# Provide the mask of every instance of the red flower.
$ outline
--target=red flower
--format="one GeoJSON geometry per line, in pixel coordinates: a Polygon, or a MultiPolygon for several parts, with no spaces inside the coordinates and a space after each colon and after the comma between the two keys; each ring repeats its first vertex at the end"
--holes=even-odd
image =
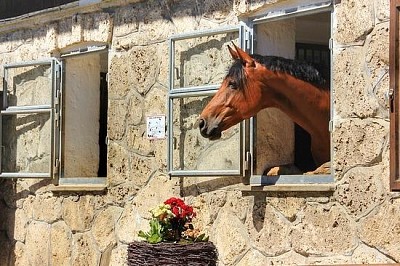
{"type": "Polygon", "coordinates": [[[183,222],[190,222],[196,215],[191,206],[186,205],[182,199],[172,197],[164,202],[164,204],[167,204],[171,206],[171,210],[173,214],[174,214],[176,219],[181,220],[183,220],[183,222]]]}

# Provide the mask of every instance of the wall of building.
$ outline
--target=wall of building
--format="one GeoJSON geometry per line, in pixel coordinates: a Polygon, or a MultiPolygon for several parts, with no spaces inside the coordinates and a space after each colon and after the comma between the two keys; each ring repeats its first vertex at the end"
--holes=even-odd
{"type": "Polygon", "coordinates": [[[400,262],[400,194],[389,192],[389,131],[388,108],[385,94],[388,90],[388,56],[389,0],[336,1],[334,14],[333,87],[334,116],[333,139],[333,168],[335,172],[336,188],[332,193],[312,192],[242,192],[240,178],[169,178],[166,172],[166,140],[151,141],[145,138],[146,115],[167,114],[166,102],[168,90],[168,38],[173,34],[237,24],[238,18],[257,10],[274,1],[209,1],[197,2],[183,0],[165,2],[149,1],[113,6],[102,9],[100,4],[86,12],[63,16],[43,24],[39,19],[26,28],[7,29],[0,34],[0,64],[46,58],[70,45],[87,42],[107,42],[111,47],[109,55],[108,186],[106,193],[57,193],[52,191],[52,180],[1,180],[0,186],[0,265],[125,265],[128,244],[137,239],[138,230],[148,230],[149,209],[172,196],[180,196],[195,207],[198,214],[196,225],[205,231],[218,248],[219,265],[280,265],[311,264],[386,263],[400,262]]]}

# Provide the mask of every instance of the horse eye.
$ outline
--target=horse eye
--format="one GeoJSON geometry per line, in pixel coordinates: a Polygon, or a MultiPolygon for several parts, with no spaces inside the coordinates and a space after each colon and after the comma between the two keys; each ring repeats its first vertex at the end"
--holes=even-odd
{"type": "Polygon", "coordinates": [[[229,89],[234,89],[234,90],[238,89],[237,83],[234,81],[229,81],[228,86],[231,88],[229,89]]]}

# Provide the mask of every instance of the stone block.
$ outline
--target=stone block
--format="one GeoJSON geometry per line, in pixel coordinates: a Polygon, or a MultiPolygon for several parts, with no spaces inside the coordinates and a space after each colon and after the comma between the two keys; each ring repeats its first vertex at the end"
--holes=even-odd
{"type": "Polygon", "coordinates": [[[204,193],[199,195],[198,197],[194,197],[188,200],[193,203],[192,205],[197,214],[195,221],[196,227],[194,228],[199,228],[200,230],[209,229],[212,225],[216,219],[222,207],[226,204],[227,198],[227,193],[223,191],[211,191],[208,193],[204,193]]]}
{"type": "Polygon", "coordinates": [[[82,21],[82,41],[89,42],[98,42],[109,43],[112,38],[112,29],[113,23],[111,15],[108,13],[104,13],[96,12],[98,13],[85,14],[81,16],[83,16],[82,21]]]}
{"type": "Polygon", "coordinates": [[[119,245],[113,249],[111,254],[110,265],[126,265],[126,264],[128,257],[128,245],[119,245]]]}
{"type": "Polygon", "coordinates": [[[279,254],[286,253],[291,249],[290,244],[290,239],[289,235],[291,230],[291,226],[290,222],[282,217],[274,208],[266,204],[264,200],[255,200],[252,209],[251,214],[248,214],[248,219],[245,221],[248,228],[248,233],[255,247],[264,254],[271,256],[276,256],[279,254]]]}
{"type": "Polygon", "coordinates": [[[127,124],[132,125],[139,125],[139,124],[144,122],[144,111],[148,109],[144,109],[144,99],[140,94],[136,93],[132,93],[132,94],[129,99],[128,108],[127,120],[127,124]]]}
{"type": "Polygon", "coordinates": [[[32,202],[32,213],[33,219],[40,221],[45,221],[43,222],[51,223],[55,221],[60,219],[62,214],[62,199],[57,197],[52,197],[52,195],[48,193],[45,194],[37,195],[32,202]]]}
{"type": "Polygon", "coordinates": [[[141,217],[146,219],[150,219],[151,217],[149,210],[157,206],[162,203],[166,200],[171,197],[179,197],[179,185],[178,187],[179,179],[171,179],[166,175],[159,173],[155,173],[149,180],[149,181],[138,193],[132,202],[132,208],[136,209],[136,210],[141,217]]]}
{"type": "Polygon", "coordinates": [[[340,44],[347,44],[354,43],[360,41],[364,41],[368,33],[371,32],[374,25],[375,20],[374,13],[374,8],[370,0],[345,0],[338,2],[335,6],[335,12],[336,17],[335,19],[336,25],[334,25],[335,30],[333,34],[336,41],[340,44]]]}
{"type": "Polygon", "coordinates": [[[271,257],[265,255],[259,251],[255,249],[251,249],[246,254],[239,262],[236,266],[243,266],[266,265],[271,265],[286,266],[303,265],[307,265],[307,259],[296,252],[290,251],[279,256],[271,257]]]}
{"type": "Polygon", "coordinates": [[[123,210],[118,207],[111,206],[104,210],[98,213],[95,218],[92,225],[91,231],[94,239],[97,244],[97,246],[102,253],[109,245],[116,245],[116,240],[114,231],[116,222],[120,217],[123,210]]]}
{"type": "Polygon", "coordinates": [[[70,229],[71,231],[78,232],[82,232],[88,230],[91,226],[95,213],[93,196],[82,196],[78,197],[69,197],[64,199],[62,207],[63,207],[63,213],[62,217],[66,224],[70,229]]]}
{"type": "Polygon", "coordinates": [[[11,255],[11,256],[10,260],[15,262],[15,266],[23,266],[30,265],[28,259],[30,255],[28,250],[26,250],[25,245],[24,243],[17,241],[14,246],[14,251],[11,255]]]}
{"type": "Polygon", "coordinates": [[[367,39],[366,46],[366,65],[368,69],[366,77],[371,89],[368,90],[368,94],[375,97],[379,107],[377,115],[380,117],[388,118],[389,114],[389,100],[387,94],[389,90],[389,22],[385,22],[376,25],[376,26],[367,39]]]}
{"type": "Polygon", "coordinates": [[[236,258],[243,256],[247,251],[250,247],[250,239],[247,232],[246,227],[240,220],[239,218],[229,211],[229,208],[224,208],[219,212],[218,216],[213,225],[210,232],[210,240],[214,243],[218,250],[219,260],[222,265],[235,265],[236,258]]]}
{"type": "Polygon", "coordinates": [[[400,240],[398,236],[400,235],[400,200],[398,199],[386,200],[380,207],[376,209],[364,219],[360,220],[360,239],[368,246],[375,249],[396,261],[400,261],[400,240]]]}
{"type": "Polygon", "coordinates": [[[157,80],[158,72],[159,60],[157,56],[156,46],[146,46],[144,47],[134,47],[129,51],[129,55],[125,63],[129,65],[130,72],[129,73],[129,78],[133,85],[133,87],[137,92],[143,96],[147,94],[147,93],[157,80]]]}
{"type": "Polygon", "coordinates": [[[9,212],[8,215],[9,220],[10,218],[9,229],[9,236],[18,241],[24,242],[25,240],[26,233],[26,229],[30,221],[29,220],[26,214],[25,209],[19,209],[19,208],[14,211],[14,213],[9,212]]]}
{"type": "Polygon", "coordinates": [[[23,253],[27,256],[28,265],[47,265],[50,259],[50,240],[51,240],[50,236],[51,226],[44,222],[33,221],[28,224],[25,245],[23,253]]]}
{"type": "Polygon", "coordinates": [[[108,177],[109,177],[108,181],[111,186],[114,186],[123,182],[131,175],[131,171],[129,161],[129,152],[124,148],[120,145],[114,142],[111,142],[108,147],[108,177]]]}
{"type": "Polygon", "coordinates": [[[390,10],[389,6],[390,0],[374,0],[375,14],[376,20],[379,21],[385,21],[389,20],[390,14],[390,10]]]}
{"type": "MultiPolygon", "coordinates": [[[[128,64],[129,60],[128,56],[125,52],[125,54],[120,54],[111,56],[109,67],[109,100],[120,100],[125,99],[128,94],[133,88],[133,83],[130,78],[130,70],[131,66],[132,65],[128,64]]],[[[109,115],[110,118],[110,112],[109,115]]]]}
{"type": "Polygon", "coordinates": [[[267,204],[272,206],[274,208],[289,221],[291,222],[295,222],[298,218],[298,213],[304,208],[306,201],[306,199],[302,197],[297,197],[294,195],[287,194],[283,197],[280,197],[276,195],[267,196],[266,200],[267,204]]]}
{"type": "Polygon", "coordinates": [[[91,236],[90,231],[85,233],[78,233],[73,235],[72,254],[72,261],[71,265],[88,265],[86,266],[94,265],[98,265],[100,260],[100,253],[93,238],[91,236]]]}
{"type": "Polygon", "coordinates": [[[377,165],[370,167],[355,167],[346,172],[344,176],[338,184],[335,193],[335,197],[338,202],[347,209],[349,214],[355,218],[359,218],[365,215],[383,202],[385,194],[386,194],[382,183],[387,182],[383,177],[388,177],[389,173],[383,170],[382,165],[377,165]]]}
{"type": "Polygon", "coordinates": [[[71,265],[72,236],[72,232],[66,223],[62,221],[60,221],[51,225],[50,241],[51,251],[51,264],[54,265],[61,266],[65,265],[66,266],[71,265]]]}
{"type": "Polygon", "coordinates": [[[120,140],[125,136],[126,121],[128,113],[128,107],[125,101],[121,100],[110,100],[109,102],[108,113],[108,135],[110,140],[120,140]]]}
{"type": "Polygon", "coordinates": [[[379,107],[378,102],[372,91],[371,84],[367,84],[368,76],[365,70],[365,58],[364,49],[361,47],[349,47],[334,53],[335,64],[333,65],[333,69],[334,97],[334,108],[337,115],[343,118],[356,116],[362,118],[375,116],[379,107]]]}
{"type": "Polygon", "coordinates": [[[356,166],[370,166],[379,163],[383,165],[389,162],[382,162],[382,155],[383,151],[387,150],[389,123],[383,120],[365,119],[361,120],[357,119],[350,119],[348,120],[341,120],[334,123],[333,141],[334,159],[333,166],[337,174],[337,178],[341,179],[340,172],[345,172],[356,166]]]}
{"type": "Polygon", "coordinates": [[[356,225],[343,211],[340,207],[334,205],[318,204],[308,204],[303,210],[301,214],[301,222],[294,227],[290,234],[291,244],[295,252],[306,255],[331,256],[335,254],[341,254],[352,251],[357,246],[358,242],[356,231],[356,225]]]}
{"type": "Polygon", "coordinates": [[[124,207],[121,217],[116,225],[115,230],[117,237],[118,241],[124,244],[128,244],[134,241],[140,241],[144,239],[138,237],[139,230],[148,231],[149,221],[143,218],[140,214],[137,208],[134,207],[130,201],[124,207]]]}

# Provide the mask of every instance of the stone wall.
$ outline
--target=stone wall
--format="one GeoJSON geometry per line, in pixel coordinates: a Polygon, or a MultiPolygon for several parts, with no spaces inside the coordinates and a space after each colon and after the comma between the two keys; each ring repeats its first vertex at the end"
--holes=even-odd
{"type": "Polygon", "coordinates": [[[128,4],[125,0],[123,6],[112,6],[105,0],[106,10],[99,4],[89,10],[63,16],[42,24],[39,19],[28,28],[17,28],[0,34],[0,64],[45,58],[67,47],[86,42],[108,42],[111,47],[109,55],[108,164],[108,185],[106,193],[53,193],[51,180],[0,180],[0,265],[125,265],[128,243],[138,239],[137,232],[148,228],[149,209],[172,196],[184,197],[187,203],[193,204],[198,213],[196,225],[206,232],[217,247],[219,255],[219,265],[281,265],[314,264],[381,263],[400,262],[400,194],[389,192],[389,131],[388,108],[385,94],[388,89],[388,68],[389,0],[336,1],[334,14],[333,89],[334,112],[333,147],[333,164],[336,187],[332,193],[312,192],[244,192],[239,178],[169,178],[166,172],[166,140],[151,141],[145,138],[146,115],[167,114],[166,104],[168,89],[168,38],[173,34],[237,24],[238,19],[275,1],[196,1],[183,0],[175,1],[146,1],[128,4]]]}

